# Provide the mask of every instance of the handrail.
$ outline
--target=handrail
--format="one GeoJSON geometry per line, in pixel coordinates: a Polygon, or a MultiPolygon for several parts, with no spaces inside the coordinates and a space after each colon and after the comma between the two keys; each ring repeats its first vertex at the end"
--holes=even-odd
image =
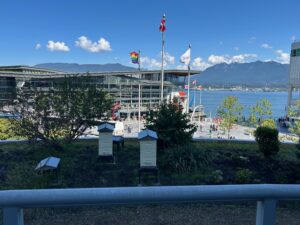
{"type": "Polygon", "coordinates": [[[300,199],[300,185],[290,185],[280,184],[276,185],[270,184],[252,184],[248,185],[212,185],[190,186],[169,186],[147,187],[95,188],[54,189],[26,190],[14,190],[0,191],[0,207],[9,207],[14,206],[29,207],[33,207],[65,205],[76,205],[126,204],[143,203],[141,204],[154,203],[191,202],[208,201],[257,200],[266,199],[287,200],[300,199]]]}
{"type": "Polygon", "coordinates": [[[0,191],[0,207],[3,208],[3,225],[23,225],[23,208],[38,207],[50,207],[69,206],[92,205],[127,204],[172,203],[188,203],[206,201],[240,201],[253,200],[258,201],[257,206],[257,225],[271,225],[275,224],[275,212],[277,200],[300,200],[300,185],[284,184],[251,184],[247,185],[212,185],[190,186],[167,186],[145,187],[127,187],[105,188],[85,188],[63,189],[16,190],[8,190],[0,191]]]}

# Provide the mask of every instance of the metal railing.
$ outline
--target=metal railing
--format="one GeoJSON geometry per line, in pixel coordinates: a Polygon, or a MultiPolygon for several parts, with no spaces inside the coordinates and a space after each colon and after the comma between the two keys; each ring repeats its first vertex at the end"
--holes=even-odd
{"type": "Polygon", "coordinates": [[[68,206],[93,205],[131,204],[172,203],[193,203],[205,201],[257,201],[256,221],[256,225],[275,225],[275,220],[276,202],[279,200],[300,200],[300,185],[263,184],[255,184],[251,185],[214,185],[192,186],[170,186],[148,187],[131,187],[109,188],[90,188],[68,189],[50,189],[28,190],[14,190],[0,191],[0,207],[3,208],[3,225],[24,225],[23,214],[23,208],[55,207],[68,206]]]}

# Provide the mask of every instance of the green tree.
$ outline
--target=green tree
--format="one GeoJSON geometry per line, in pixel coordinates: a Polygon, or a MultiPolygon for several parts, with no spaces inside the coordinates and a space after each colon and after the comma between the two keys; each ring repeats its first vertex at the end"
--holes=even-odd
{"type": "Polygon", "coordinates": [[[166,102],[160,105],[158,109],[150,109],[149,114],[146,118],[146,125],[145,123],[146,128],[150,129],[157,132],[158,136],[158,147],[164,149],[173,146],[183,146],[191,141],[193,133],[196,131],[196,126],[190,122],[188,114],[182,112],[182,110],[175,104],[171,102],[166,102]]]}
{"type": "Polygon", "coordinates": [[[217,113],[220,118],[222,118],[221,126],[226,132],[227,130],[228,138],[228,140],[230,136],[230,132],[232,128],[234,123],[236,123],[241,115],[242,109],[243,111],[243,107],[242,105],[238,103],[238,98],[233,96],[228,96],[228,97],[224,99],[222,103],[219,107],[217,113]]]}
{"type": "Polygon", "coordinates": [[[27,90],[18,91],[17,99],[14,104],[14,114],[20,117],[12,120],[13,125],[18,135],[26,137],[31,140],[35,140],[39,139],[52,146],[61,147],[61,143],[66,142],[70,142],[76,139],[84,133],[90,127],[97,124],[99,120],[104,118],[111,108],[112,104],[112,100],[109,95],[96,87],[92,82],[91,77],[87,76],[85,77],[82,76],[78,77],[66,77],[54,84],[53,87],[46,91],[43,91],[36,88],[31,88],[27,90]]]}
{"type": "Polygon", "coordinates": [[[271,107],[272,107],[271,103],[265,98],[262,98],[257,102],[255,106],[251,107],[250,108],[250,117],[249,119],[251,124],[255,125],[262,126],[264,120],[270,120],[270,118],[272,115],[272,111],[271,107]]]}
{"type": "Polygon", "coordinates": [[[261,125],[262,127],[266,127],[275,129],[276,127],[276,125],[274,119],[266,119],[262,121],[261,125]]]}

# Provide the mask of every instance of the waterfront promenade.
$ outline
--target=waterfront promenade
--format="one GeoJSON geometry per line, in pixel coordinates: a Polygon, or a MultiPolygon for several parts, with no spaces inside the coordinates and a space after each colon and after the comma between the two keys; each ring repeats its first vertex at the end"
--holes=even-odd
{"type": "MultiPolygon", "coordinates": [[[[208,139],[217,140],[228,140],[228,135],[221,129],[219,124],[214,122],[212,118],[207,118],[202,121],[197,121],[193,122],[197,125],[197,130],[192,137],[196,140],[210,140],[208,139]],[[212,125],[213,126],[218,129],[212,129],[212,125]]],[[[255,128],[241,125],[235,124],[232,129],[230,133],[231,140],[242,141],[255,141],[254,132],[255,128]]],[[[138,121],[135,119],[128,119],[123,122],[124,129],[120,134],[127,138],[137,138],[139,130],[138,127],[138,121]]],[[[297,137],[289,132],[288,128],[283,128],[278,126],[279,134],[279,138],[281,142],[288,143],[297,143],[297,137]]],[[[97,127],[94,127],[86,132],[86,137],[90,137],[92,138],[98,135],[97,127]]],[[[143,129],[145,121],[141,121],[141,129],[143,129]]]]}

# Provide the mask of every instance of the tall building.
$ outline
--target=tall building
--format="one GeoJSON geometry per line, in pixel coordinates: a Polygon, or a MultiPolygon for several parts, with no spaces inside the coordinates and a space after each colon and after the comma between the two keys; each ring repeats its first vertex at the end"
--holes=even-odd
{"type": "MultiPolygon", "coordinates": [[[[287,111],[289,107],[293,105],[294,101],[293,100],[293,91],[296,89],[300,90],[300,41],[294,41],[291,46],[290,63],[289,73],[288,92],[288,98],[287,109],[286,109],[287,111]]],[[[300,100],[300,96],[299,96],[297,100],[300,100]]]]}

